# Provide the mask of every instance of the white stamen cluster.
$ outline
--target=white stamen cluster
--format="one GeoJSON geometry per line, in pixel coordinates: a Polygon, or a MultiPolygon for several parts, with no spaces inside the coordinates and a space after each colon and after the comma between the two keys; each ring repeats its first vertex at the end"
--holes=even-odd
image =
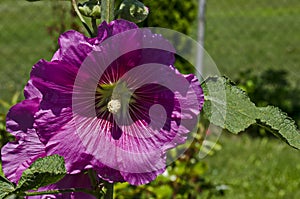
{"type": "Polygon", "coordinates": [[[108,111],[114,114],[118,113],[118,111],[119,111],[121,107],[121,103],[120,100],[116,99],[111,99],[113,100],[109,101],[107,105],[108,111]]]}

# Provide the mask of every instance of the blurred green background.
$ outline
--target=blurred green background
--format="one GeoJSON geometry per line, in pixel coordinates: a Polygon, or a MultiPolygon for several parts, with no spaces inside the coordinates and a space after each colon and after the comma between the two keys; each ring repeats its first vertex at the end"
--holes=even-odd
{"type": "MultiPolygon", "coordinates": [[[[220,71],[238,83],[249,95],[254,102],[261,106],[272,104],[278,106],[285,111],[300,124],[300,91],[298,87],[300,80],[300,0],[207,0],[206,15],[205,48],[217,65],[220,71]]],[[[175,170],[172,175],[160,176],[158,180],[149,185],[136,188],[126,185],[119,185],[117,197],[122,198],[129,196],[133,198],[249,198],[300,198],[300,153],[275,139],[263,130],[253,126],[240,136],[234,136],[223,133],[219,141],[222,148],[200,162],[197,157],[199,151],[195,150],[190,155],[191,159],[187,162],[178,161],[176,168],[184,168],[175,170]],[[190,167],[188,175],[184,167],[190,167]]],[[[52,0],[30,3],[24,0],[1,0],[0,5],[0,108],[2,124],[0,130],[4,131],[3,122],[9,107],[18,100],[22,100],[22,90],[28,80],[31,67],[41,58],[50,60],[57,45],[57,38],[59,34],[71,28],[84,31],[76,17],[71,11],[70,3],[66,1],[56,1],[52,0]]],[[[197,0],[184,1],[180,0],[143,0],[144,4],[150,8],[150,14],[147,20],[140,25],[166,27],[182,32],[196,39],[197,25],[197,0]]]]}

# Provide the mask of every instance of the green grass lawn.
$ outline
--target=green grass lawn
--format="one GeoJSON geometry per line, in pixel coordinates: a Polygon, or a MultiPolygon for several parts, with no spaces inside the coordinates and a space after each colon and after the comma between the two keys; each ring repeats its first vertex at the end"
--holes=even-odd
{"type": "Polygon", "coordinates": [[[299,73],[300,69],[300,39],[299,35],[300,31],[300,27],[298,24],[300,20],[300,2],[297,0],[282,1],[276,0],[251,1],[247,0],[228,0],[224,1],[216,0],[208,0],[207,5],[206,21],[207,25],[205,47],[208,52],[212,57],[221,71],[232,78],[236,78],[240,70],[251,69],[255,71],[260,72],[268,68],[277,69],[284,69],[288,71],[292,82],[300,81],[300,77],[299,73]]]}
{"type": "MultiPolygon", "coordinates": [[[[237,77],[238,72],[249,68],[261,73],[268,68],[285,69],[289,72],[289,78],[295,85],[300,81],[300,36],[299,38],[300,28],[297,24],[300,20],[300,0],[290,0],[283,4],[283,1],[275,0],[254,1],[244,0],[229,0],[225,1],[215,0],[209,0],[207,4],[207,25],[205,47],[215,61],[221,72],[233,78],[237,77]]],[[[262,138],[252,139],[246,136],[230,136],[223,134],[220,139],[223,149],[214,155],[205,159],[208,163],[210,168],[205,177],[216,183],[223,183],[231,187],[226,193],[225,198],[234,198],[240,199],[249,198],[300,198],[300,153],[278,140],[262,138]]],[[[52,55],[53,42],[47,32],[47,27],[51,22],[51,1],[29,3],[24,0],[0,0],[0,15],[1,19],[0,30],[0,99],[9,100],[15,91],[21,91],[29,78],[31,67],[41,58],[49,60],[52,55]]]]}
{"type": "Polygon", "coordinates": [[[225,198],[232,199],[232,198],[241,199],[264,198],[274,199],[275,198],[286,198],[293,199],[300,198],[300,155],[298,151],[288,146],[288,145],[277,139],[260,138],[254,139],[246,135],[238,136],[230,135],[223,133],[219,140],[222,146],[222,150],[218,151],[215,155],[203,159],[208,163],[209,172],[208,170],[206,177],[212,181],[219,184],[223,183],[229,186],[229,190],[225,192],[225,198]]]}
{"type": "MultiPolygon", "coordinates": [[[[0,3],[0,18],[1,16],[0,30],[0,99],[7,101],[9,101],[14,93],[23,90],[24,86],[28,80],[32,66],[41,59],[50,60],[54,52],[55,47],[57,44],[57,38],[53,38],[49,33],[49,27],[56,23],[60,17],[59,12],[53,11],[53,5],[62,5],[65,10],[64,11],[69,13],[70,3],[66,1],[60,1],[55,4],[50,1],[27,2],[26,0],[2,0],[0,3]]],[[[69,21],[64,25],[69,26],[69,21]]]]}
{"type": "Polygon", "coordinates": [[[51,18],[49,8],[50,10],[50,2],[35,2],[33,5],[26,1],[6,0],[0,2],[0,19],[1,17],[0,31],[0,99],[9,100],[15,91],[22,91],[25,84],[28,81],[31,68],[40,58],[50,59],[52,53],[49,49],[51,48],[52,42],[47,33],[46,28],[51,18]]]}

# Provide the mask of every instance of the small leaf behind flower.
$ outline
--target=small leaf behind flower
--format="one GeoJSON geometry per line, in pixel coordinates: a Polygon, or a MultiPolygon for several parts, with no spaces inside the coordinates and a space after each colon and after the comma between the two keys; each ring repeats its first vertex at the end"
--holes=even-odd
{"type": "Polygon", "coordinates": [[[12,183],[8,180],[2,176],[0,176],[0,199],[3,199],[10,194],[14,192],[15,188],[14,184],[12,183]]]}
{"type": "Polygon", "coordinates": [[[253,124],[257,123],[271,131],[274,134],[286,142],[291,146],[300,150],[300,132],[298,131],[294,121],[278,108],[273,106],[261,107],[257,107],[243,91],[227,78],[223,77],[211,77],[202,83],[205,99],[203,110],[210,122],[231,132],[236,134],[244,130],[253,124]]]}
{"type": "Polygon", "coordinates": [[[42,158],[37,159],[29,168],[24,171],[17,186],[16,190],[20,191],[35,190],[41,187],[58,182],[60,180],[66,175],[66,171],[65,164],[63,157],[56,155],[52,155],[54,156],[49,156],[42,158]]]}

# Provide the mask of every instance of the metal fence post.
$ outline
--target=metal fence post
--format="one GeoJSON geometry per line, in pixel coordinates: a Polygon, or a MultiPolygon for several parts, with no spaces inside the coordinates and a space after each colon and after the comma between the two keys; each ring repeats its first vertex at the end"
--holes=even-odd
{"type": "Polygon", "coordinates": [[[206,0],[199,0],[198,7],[198,20],[197,18],[198,23],[197,40],[200,45],[197,49],[196,63],[196,67],[197,71],[196,74],[199,80],[201,81],[202,79],[201,75],[203,71],[203,66],[204,48],[204,44],[205,26],[205,14],[206,0]]]}

